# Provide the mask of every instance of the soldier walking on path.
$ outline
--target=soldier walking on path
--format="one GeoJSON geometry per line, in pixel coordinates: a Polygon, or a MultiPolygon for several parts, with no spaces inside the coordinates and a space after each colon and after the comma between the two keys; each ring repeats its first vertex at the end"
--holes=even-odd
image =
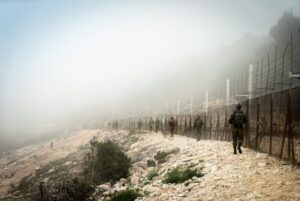
{"type": "Polygon", "coordinates": [[[174,135],[175,130],[176,122],[173,116],[170,118],[169,124],[170,128],[171,137],[175,136],[174,135]]]}
{"type": "Polygon", "coordinates": [[[152,116],[149,122],[149,129],[151,133],[153,130],[154,122],[152,118],[152,116]]]}
{"type": "Polygon", "coordinates": [[[115,130],[118,131],[118,128],[119,124],[117,120],[115,122],[115,130]]]}
{"type": "Polygon", "coordinates": [[[194,122],[194,127],[196,130],[196,138],[198,142],[201,138],[202,128],[204,124],[200,116],[197,116],[197,117],[194,122]]]}
{"type": "Polygon", "coordinates": [[[142,126],[142,122],[141,119],[139,119],[138,124],[138,130],[141,130],[142,126]]]}
{"type": "Polygon", "coordinates": [[[235,111],[231,114],[229,121],[229,125],[230,123],[232,126],[232,136],[233,142],[234,154],[237,154],[237,148],[240,154],[241,152],[242,154],[242,150],[241,148],[243,141],[244,134],[243,132],[244,126],[247,122],[247,118],[245,114],[241,110],[241,104],[237,104],[236,107],[235,111]]]}
{"type": "Polygon", "coordinates": [[[54,143],[53,145],[53,141],[51,141],[50,144],[50,148],[53,149],[54,143]]]}
{"type": "Polygon", "coordinates": [[[159,129],[160,122],[158,118],[158,116],[155,121],[155,132],[157,133],[159,129]]]}

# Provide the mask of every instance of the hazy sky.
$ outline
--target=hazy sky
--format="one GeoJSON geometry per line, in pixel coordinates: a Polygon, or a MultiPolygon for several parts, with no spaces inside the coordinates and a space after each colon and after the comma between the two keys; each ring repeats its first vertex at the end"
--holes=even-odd
{"type": "MultiPolygon", "coordinates": [[[[198,58],[204,58],[212,54],[223,44],[230,44],[248,32],[258,35],[267,35],[271,25],[275,24],[278,18],[284,11],[292,8],[294,13],[300,13],[300,0],[269,0],[195,1],[75,1],[1,0],[0,5],[0,105],[1,112],[0,119],[3,132],[13,132],[18,130],[19,125],[35,125],[34,123],[44,123],[65,115],[80,114],[78,111],[93,110],[97,107],[97,112],[108,112],[113,104],[117,104],[130,100],[130,96],[141,91],[166,74],[171,70],[176,70],[177,63],[198,58]]],[[[204,68],[209,71],[209,66],[204,68]]]]}

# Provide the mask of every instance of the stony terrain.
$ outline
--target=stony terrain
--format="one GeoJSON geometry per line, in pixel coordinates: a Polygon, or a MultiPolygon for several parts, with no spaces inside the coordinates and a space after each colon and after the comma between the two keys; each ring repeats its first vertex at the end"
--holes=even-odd
{"type": "MultiPolygon", "coordinates": [[[[189,200],[200,201],[217,200],[231,201],[246,200],[279,200],[277,201],[291,200],[300,201],[300,169],[262,153],[258,153],[252,150],[244,149],[243,154],[233,155],[231,143],[205,140],[197,142],[196,140],[180,136],[171,137],[162,135],[161,133],[139,133],[133,134],[126,131],[115,132],[100,130],[93,130],[91,131],[80,131],[72,135],[74,139],[81,139],[69,152],[58,158],[59,160],[47,164],[45,159],[41,161],[41,157],[31,161],[34,165],[26,173],[31,174],[35,181],[41,181],[49,182],[52,180],[61,178],[65,175],[78,173],[80,170],[80,161],[82,158],[90,139],[94,136],[100,141],[111,139],[119,143],[126,152],[128,156],[132,158],[133,165],[131,169],[131,176],[126,179],[122,179],[115,184],[108,183],[97,186],[90,200],[109,200],[111,194],[117,191],[123,190],[129,187],[138,189],[142,196],[137,199],[146,201],[189,200]],[[190,166],[203,168],[204,177],[193,178],[181,184],[163,184],[162,181],[167,173],[177,167],[187,167],[190,166]],[[165,151],[179,149],[179,152],[175,152],[166,157],[166,162],[159,164],[155,167],[147,167],[147,160],[152,158],[159,151],[165,151]],[[147,179],[147,174],[151,171],[155,171],[159,174],[151,180],[147,179]],[[40,171],[35,170],[36,164],[41,165],[36,169],[41,170],[45,170],[43,174],[36,174],[40,171]]],[[[20,159],[16,159],[14,168],[18,170],[19,163],[20,159]]],[[[3,181],[1,188],[8,188],[3,181]]],[[[72,139],[67,139],[71,144],[72,139]]],[[[51,149],[51,153],[57,151],[51,149]]],[[[26,154],[21,158],[28,157],[26,154]]]]}
{"type": "MultiPolygon", "coordinates": [[[[164,138],[161,134],[149,133],[140,137],[140,140],[132,145],[128,155],[134,158],[143,158],[142,161],[136,163],[132,169],[132,175],[130,179],[131,185],[141,189],[145,196],[138,200],[159,200],[163,201],[170,200],[195,200],[202,201],[217,200],[231,200],[235,201],[242,200],[276,200],[280,201],[287,200],[300,200],[300,169],[287,164],[265,154],[255,152],[254,150],[244,149],[244,154],[233,155],[232,145],[228,142],[208,141],[208,140],[197,142],[196,140],[180,136],[172,138],[168,137],[164,138]],[[186,166],[191,164],[197,164],[204,167],[205,176],[200,178],[195,178],[189,181],[189,185],[183,184],[174,185],[162,184],[162,179],[167,172],[172,169],[179,166],[186,166]],[[147,157],[151,157],[159,150],[169,150],[176,148],[180,148],[180,153],[169,156],[167,162],[156,167],[159,175],[152,180],[149,184],[145,185],[146,175],[149,170],[146,163],[147,157]]],[[[124,180],[114,186],[115,189],[121,188],[125,189],[127,184],[124,180]]]]}

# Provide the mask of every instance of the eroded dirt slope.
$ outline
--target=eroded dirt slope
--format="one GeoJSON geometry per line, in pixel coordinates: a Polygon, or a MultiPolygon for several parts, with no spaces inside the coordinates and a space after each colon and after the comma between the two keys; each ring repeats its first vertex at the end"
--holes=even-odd
{"type": "Polygon", "coordinates": [[[4,154],[0,159],[0,198],[4,195],[11,186],[17,186],[22,179],[24,177],[32,173],[37,169],[47,164],[52,161],[60,159],[77,150],[79,146],[83,145],[89,142],[93,136],[97,135],[98,130],[80,130],[82,131],[75,132],[63,137],[53,140],[54,147],[50,149],[49,142],[35,145],[27,146],[23,148],[17,150],[6,155],[4,154]]]}

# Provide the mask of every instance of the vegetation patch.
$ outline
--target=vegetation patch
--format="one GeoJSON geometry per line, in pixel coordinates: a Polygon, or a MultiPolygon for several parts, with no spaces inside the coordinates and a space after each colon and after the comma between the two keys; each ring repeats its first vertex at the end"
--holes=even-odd
{"type": "Polygon", "coordinates": [[[88,154],[87,159],[85,163],[85,169],[84,173],[94,181],[95,184],[99,184],[111,181],[115,182],[122,178],[127,178],[129,175],[129,169],[131,166],[131,161],[121,149],[117,144],[111,141],[107,141],[105,142],[93,142],[91,148],[91,153],[88,154]]]}
{"type": "Polygon", "coordinates": [[[148,159],[147,162],[147,166],[150,167],[155,167],[156,166],[156,162],[154,160],[150,159],[148,159]]]}
{"type": "Polygon", "coordinates": [[[11,195],[20,196],[20,199],[28,196],[28,200],[38,200],[40,197],[40,189],[42,184],[43,191],[45,191],[44,198],[51,200],[86,200],[94,190],[94,185],[96,185],[110,181],[118,181],[119,179],[128,177],[131,164],[130,160],[116,143],[109,141],[100,143],[93,139],[88,147],[84,146],[80,149],[80,153],[73,153],[62,159],[54,161],[39,169],[34,174],[24,178],[19,185],[11,190],[11,195]],[[83,163],[79,162],[84,158],[83,163]],[[79,164],[83,164],[83,168],[79,164]]]}
{"type": "Polygon", "coordinates": [[[36,187],[35,184],[35,180],[34,180],[35,178],[31,175],[24,177],[21,181],[18,187],[17,188],[13,188],[11,193],[15,192],[15,191],[19,193],[17,194],[23,193],[30,192],[34,191],[36,187]]]}
{"type": "Polygon", "coordinates": [[[148,172],[146,176],[150,182],[153,178],[154,178],[158,176],[159,175],[157,171],[153,170],[152,170],[148,172]]]}
{"type": "Polygon", "coordinates": [[[131,129],[128,134],[130,136],[135,134],[136,133],[134,129],[131,129]]]}
{"type": "Polygon", "coordinates": [[[197,169],[187,168],[182,170],[178,168],[175,168],[175,169],[168,173],[167,174],[165,178],[162,182],[165,183],[171,183],[175,184],[182,183],[188,180],[193,178],[194,177],[201,177],[205,175],[201,172],[201,169],[197,169]]]}
{"type": "Polygon", "coordinates": [[[164,163],[165,162],[166,162],[167,155],[168,156],[172,154],[176,154],[179,153],[180,149],[179,151],[179,148],[175,148],[177,149],[173,149],[168,151],[159,151],[155,154],[157,155],[154,155],[154,159],[160,164],[164,163]]]}
{"type": "Polygon", "coordinates": [[[68,156],[59,160],[53,161],[49,163],[43,167],[35,171],[35,173],[31,175],[24,177],[21,181],[19,185],[11,189],[10,193],[17,195],[28,194],[37,191],[40,181],[46,178],[50,181],[48,182],[53,182],[61,180],[67,180],[73,177],[72,173],[71,173],[75,168],[76,170],[75,164],[72,163],[76,160],[75,158],[75,154],[69,154],[68,156]],[[70,162],[69,165],[64,165],[67,163],[65,162],[70,162]]]}
{"type": "Polygon", "coordinates": [[[199,165],[200,162],[201,164],[204,160],[201,159],[201,161],[200,159],[198,163],[190,163],[188,166],[188,168],[193,168],[199,165]]]}
{"type": "Polygon", "coordinates": [[[64,182],[56,187],[56,188],[50,195],[49,200],[85,200],[89,197],[91,196],[94,191],[94,189],[93,185],[89,181],[77,178],[77,176],[70,181],[64,182]]]}
{"type": "Polygon", "coordinates": [[[129,189],[128,187],[128,189],[121,191],[118,192],[111,197],[111,201],[134,201],[136,198],[141,196],[138,191],[134,189],[129,189]]]}
{"type": "Polygon", "coordinates": [[[137,135],[136,136],[136,131],[133,129],[131,129],[126,136],[126,137],[121,140],[120,144],[123,146],[124,146],[125,149],[129,149],[129,147],[127,147],[134,143],[138,141],[139,139],[137,135]]]}

